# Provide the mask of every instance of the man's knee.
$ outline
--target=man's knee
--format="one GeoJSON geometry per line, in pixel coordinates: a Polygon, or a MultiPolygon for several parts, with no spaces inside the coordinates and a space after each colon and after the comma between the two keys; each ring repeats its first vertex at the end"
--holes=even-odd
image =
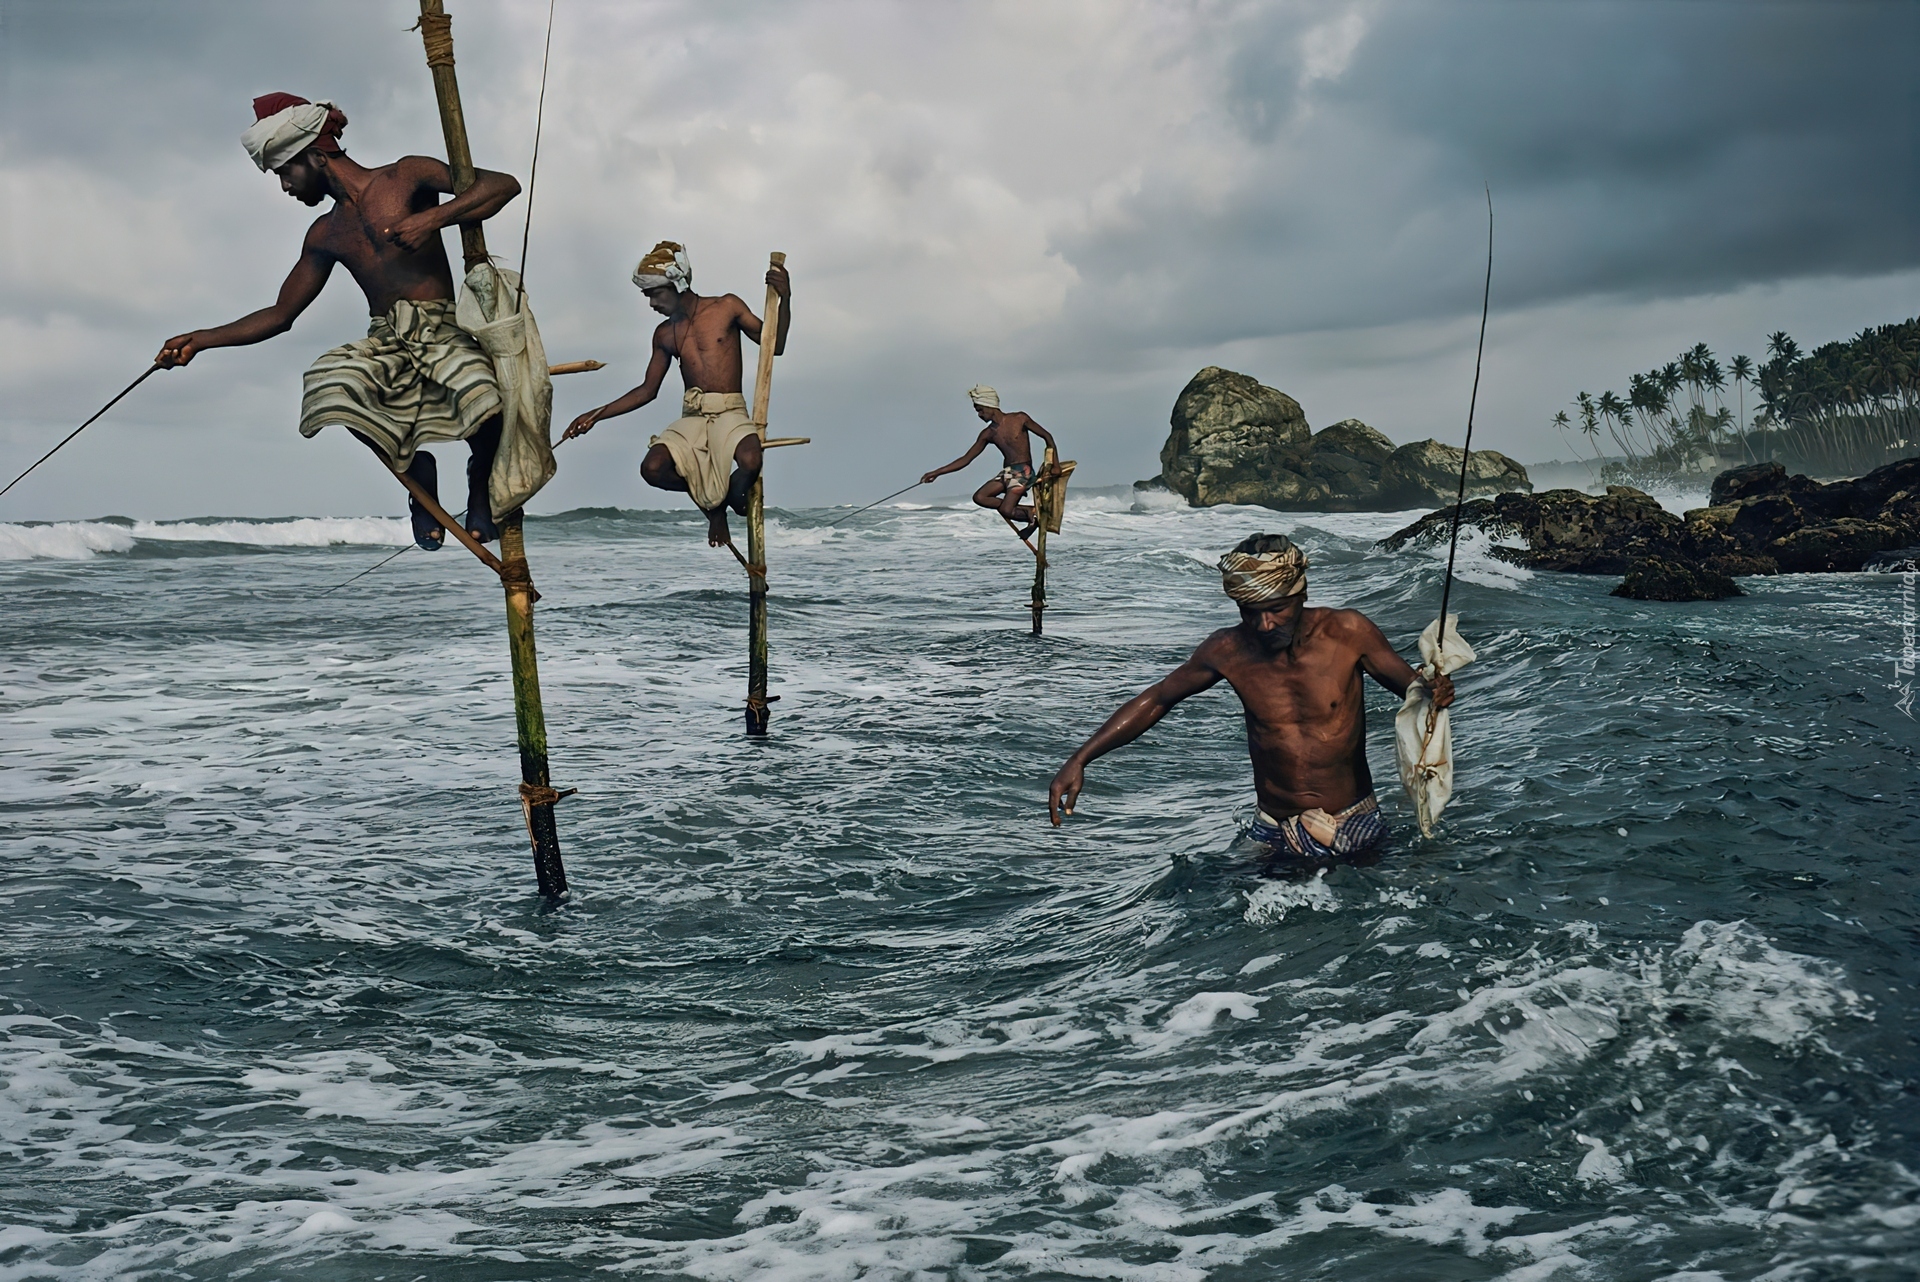
{"type": "Polygon", "coordinates": [[[662,445],[654,445],[643,459],[640,469],[643,480],[654,487],[670,488],[673,482],[680,480],[669,451],[662,445]]]}
{"type": "Polygon", "coordinates": [[[742,439],[737,445],[733,455],[734,461],[739,467],[749,471],[758,471],[763,462],[763,443],[757,434],[750,434],[742,439]]]}

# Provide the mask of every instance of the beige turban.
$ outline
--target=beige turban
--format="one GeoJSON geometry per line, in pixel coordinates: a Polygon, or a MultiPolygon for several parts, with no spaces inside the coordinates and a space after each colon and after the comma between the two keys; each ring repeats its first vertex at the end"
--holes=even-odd
{"type": "Polygon", "coordinates": [[[984,385],[977,385],[970,390],[968,394],[972,403],[976,405],[983,405],[997,410],[1000,406],[999,394],[994,388],[984,385]]]}
{"type": "Polygon", "coordinates": [[[1305,592],[1307,563],[1303,551],[1289,542],[1281,550],[1252,554],[1229,552],[1220,558],[1218,565],[1223,577],[1223,590],[1236,602],[1257,608],[1277,604],[1280,600],[1305,592]]]}
{"type": "Polygon", "coordinates": [[[680,293],[691,288],[692,270],[685,248],[679,243],[662,240],[639,263],[632,276],[633,283],[643,290],[670,286],[680,293]]]}

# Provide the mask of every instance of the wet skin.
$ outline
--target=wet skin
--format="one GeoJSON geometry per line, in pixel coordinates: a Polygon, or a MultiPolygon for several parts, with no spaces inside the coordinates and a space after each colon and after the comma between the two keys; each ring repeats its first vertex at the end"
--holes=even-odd
{"type": "MultiPolygon", "coordinates": [[[[1358,611],[1304,606],[1304,592],[1270,609],[1241,608],[1241,623],[1209,635],[1186,663],[1120,708],[1063,764],[1049,788],[1049,812],[1055,826],[1074,810],[1088,763],[1140,736],[1180,702],[1225,680],[1241,698],[1259,807],[1276,820],[1316,808],[1336,814],[1373,790],[1365,750],[1364,675],[1401,697],[1418,675],[1392,648],[1378,628],[1358,611]]],[[[1436,706],[1444,709],[1454,702],[1453,682],[1443,674],[1430,683],[1436,706]]]]}
{"type": "MultiPolygon", "coordinates": [[[[940,476],[964,469],[991,444],[1000,451],[1007,467],[1032,464],[1032,453],[1028,438],[1029,433],[1039,436],[1049,448],[1058,448],[1049,432],[1024,412],[1006,412],[976,403],[974,407],[978,417],[987,424],[967,453],[949,464],[924,474],[920,484],[928,484],[940,476]]],[[[1019,506],[1027,487],[1009,484],[997,475],[975,492],[972,500],[980,506],[996,510],[1011,523],[1015,523],[1022,538],[1031,533],[1036,523],[1032,507],[1019,506]]]]}
{"type": "MultiPolygon", "coordinates": [[[[743,391],[742,334],[757,344],[762,341],[763,322],[733,293],[713,298],[663,285],[645,291],[650,307],[668,318],[654,332],[651,358],[643,383],[617,399],[578,416],[565,431],[563,440],[586,434],[600,421],[629,413],[655,400],[674,359],[680,362],[684,388],[719,393],[743,391]]],[[[762,466],[762,443],[756,434],[741,441],[734,454],[736,469],[730,481],[726,504],[708,512],[710,546],[721,546],[731,541],[725,513],[728,507],[744,515],[747,495],[762,466]]],[[[641,466],[642,479],[656,488],[682,492],[689,490],[665,444],[652,445],[641,466]]],[[[791,322],[790,276],[784,267],[772,267],[765,277],[782,301],[774,352],[783,355],[791,322]]]]}
{"type": "MultiPolygon", "coordinates": [[[[479,169],[469,190],[443,203],[439,198],[454,191],[448,165],[430,157],[408,156],[380,168],[365,168],[344,155],[308,149],[275,171],[286,194],[311,207],[330,197],[335,205],[308,228],[299,260],[283,283],[275,303],[228,324],[181,334],[167,340],[154,361],[164,367],[186,366],[203,349],[256,344],[287,331],[322,291],[336,263],[346,267],[366,296],[371,316],[384,316],[396,301],[452,300],[455,290],[450,266],[439,232],[450,225],[481,221],[502,209],[521,189],[512,176],[479,169]]],[[[498,419],[481,426],[473,438],[476,451],[488,442],[498,443],[498,419]]],[[[483,467],[480,512],[485,512],[483,467]]]]}

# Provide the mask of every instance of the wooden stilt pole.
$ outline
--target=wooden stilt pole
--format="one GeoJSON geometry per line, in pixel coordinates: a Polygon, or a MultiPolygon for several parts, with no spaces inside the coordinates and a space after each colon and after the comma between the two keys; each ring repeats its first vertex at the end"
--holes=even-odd
{"type": "MultiPolygon", "coordinates": [[[[550,900],[562,898],[568,891],[553,809],[562,794],[552,788],[549,775],[546,728],[538,679],[532,608],[537,598],[525,553],[521,512],[495,517],[501,536],[500,576],[504,585],[521,776],[520,794],[540,892],[550,900]]],[[[434,84],[456,195],[474,182],[474,168],[456,79],[450,23],[441,0],[420,0],[420,28],[434,84]]],[[[468,270],[489,259],[482,226],[477,223],[461,225],[463,257],[468,270]]]]}
{"type": "MultiPolygon", "coordinates": [[[[754,737],[766,735],[770,719],[770,702],[767,694],[769,653],[766,576],[750,567],[766,568],[763,498],[764,486],[764,460],[762,473],[751,488],[748,501],[748,543],[750,619],[748,696],[745,710],[746,732],[754,737]]],[[[760,438],[766,442],[771,377],[777,340],[781,301],[776,291],[769,285],[763,315],[752,419],[760,438]]],[[[783,266],[786,255],[778,252],[770,253],[770,267],[783,266]]]]}
{"type": "MultiPolygon", "coordinates": [[[[1051,490],[1032,494],[1031,500],[1037,522],[1036,567],[1031,593],[1031,636],[1043,636],[1043,613],[1046,607],[1046,571],[1048,566],[1046,554],[1048,523],[1046,516],[1046,506],[1051,490]]],[[[1058,460],[1054,448],[1048,447],[1043,454],[1042,476],[1048,478],[1041,483],[1049,488],[1053,483],[1051,477],[1058,460]]]]}

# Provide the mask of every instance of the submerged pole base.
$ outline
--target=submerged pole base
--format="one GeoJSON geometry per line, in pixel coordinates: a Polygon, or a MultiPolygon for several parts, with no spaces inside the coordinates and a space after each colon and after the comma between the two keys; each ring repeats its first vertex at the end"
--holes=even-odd
{"type": "Polygon", "coordinates": [[[750,699],[744,710],[746,733],[750,736],[767,736],[771,712],[770,703],[778,700],[779,696],[773,696],[767,700],[750,699]]]}
{"type": "Polygon", "coordinates": [[[520,790],[527,830],[532,850],[538,891],[550,901],[559,901],[567,896],[569,888],[561,853],[554,808],[558,801],[575,793],[576,789],[556,790],[547,786],[523,783],[520,790]]]}

